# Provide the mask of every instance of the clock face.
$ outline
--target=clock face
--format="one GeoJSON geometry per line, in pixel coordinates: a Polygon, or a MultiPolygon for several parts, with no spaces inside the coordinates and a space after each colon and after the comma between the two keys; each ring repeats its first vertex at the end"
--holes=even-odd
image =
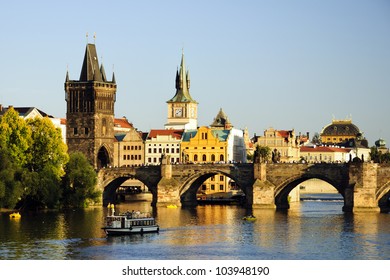
{"type": "Polygon", "coordinates": [[[178,108],[176,109],[175,110],[175,116],[177,117],[181,117],[182,115],[182,108],[178,108]]]}

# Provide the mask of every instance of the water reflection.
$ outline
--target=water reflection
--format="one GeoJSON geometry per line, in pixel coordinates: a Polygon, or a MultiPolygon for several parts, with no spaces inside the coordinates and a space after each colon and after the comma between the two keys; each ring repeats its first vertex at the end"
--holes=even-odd
{"type": "Polygon", "coordinates": [[[390,255],[390,215],[375,213],[342,213],[342,202],[330,201],[325,203],[310,201],[294,205],[287,211],[279,211],[260,209],[254,209],[253,213],[258,219],[252,223],[241,218],[248,214],[246,210],[236,206],[201,206],[192,209],[180,208],[175,209],[165,208],[153,208],[148,201],[117,205],[117,212],[136,210],[153,213],[156,217],[161,229],[159,234],[152,234],[112,237],[106,237],[101,227],[108,209],[100,207],[71,211],[36,213],[24,213],[20,221],[10,220],[7,214],[0,214],[0,259],[337,259],[388,259],[390,255]]]}

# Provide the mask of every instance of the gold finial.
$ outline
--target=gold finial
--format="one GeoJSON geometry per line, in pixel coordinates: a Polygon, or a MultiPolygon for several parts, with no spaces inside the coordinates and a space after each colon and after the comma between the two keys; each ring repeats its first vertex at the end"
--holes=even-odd
{"type": "Polygon", "coordinates": [[[88,45],[88,32],[86,32],[86,41],[88,45]]]}
{"type": "Polygon", "coordinates": [[[95,31],[93,36],[94,40],[94,45],[96,42],[96,33],[95,31]]]}

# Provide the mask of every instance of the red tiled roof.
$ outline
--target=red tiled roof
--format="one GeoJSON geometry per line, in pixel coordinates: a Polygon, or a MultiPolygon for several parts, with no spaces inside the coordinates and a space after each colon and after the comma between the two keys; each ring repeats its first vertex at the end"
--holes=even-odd
{"type": "Polygon", "coordinates": [[[60,121],[61,126],[62,125],[66,125],[67,121],[67,119],[65,118],[61,118],[60,121]]]}
{"type": "Polygon", "coordinates": [[[170,135],[175,138],[177,139],[181,139],[182,135],[184,131],[185,130],[176,130],[170,129],[166,130],[160,129],[162,130],[156,129],[152,129],[154,130],[150,130],[148,137],[148,139],[152,138],[156,138],[158,135],[162,135],[165,136],[170,135]]]}
{"type": "Polygon", "coordinates": [[[115,118],[114,121],[114,125],[115,127],[126,128],[133,128],[133,125],[130,123],[129,123],[127,119],[123,118],[115,118]]]}
{"type": "Polygon", "coordinates": [[[340,152],[349,153],[351,149],[347,148],[333,147],[325,146],[321,146],[311,147],[304,146],[300,147],[300,152],[326,152],[330,153],[335,152],[340,152]]]}
{"type": "Polygon", "coordinates": [[[290,131],[284,130],[277,130],[277,132],[280,136],[284,138],[288,138],[290,135],[290,131]]]}

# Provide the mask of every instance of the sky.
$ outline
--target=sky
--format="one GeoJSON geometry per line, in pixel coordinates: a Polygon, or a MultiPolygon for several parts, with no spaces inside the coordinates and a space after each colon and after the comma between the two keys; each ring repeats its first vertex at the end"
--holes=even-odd
{"type": "Polygon", "coordinates": [[[27,106],[35,107],[55,117],[66,117],[64,84],[67,70],[71,80],[79,80],[86,43],[96,43],[99,60],[104,66],[108,79],[115,73],[117,91],[115,118],[125,116],[140,131],[163,128],[167,120],[167,101],[175,95],[175,77],[183,51],[191,79],[190,95],[198,102],[198,126],[210,125],[221,107],[235,128],[248,129],[250,135],[261,135],[268,128],[314,134],[336,119],[352,118],[372,146],[377,139],[384,138],[390,147],[390,0],[302,0],[184,1],[167,0],[163,1],[106,1],[96,0],[73,1],[16,1],[3,2],[0,20],[0,104],[18,107],[27,106]]]}

